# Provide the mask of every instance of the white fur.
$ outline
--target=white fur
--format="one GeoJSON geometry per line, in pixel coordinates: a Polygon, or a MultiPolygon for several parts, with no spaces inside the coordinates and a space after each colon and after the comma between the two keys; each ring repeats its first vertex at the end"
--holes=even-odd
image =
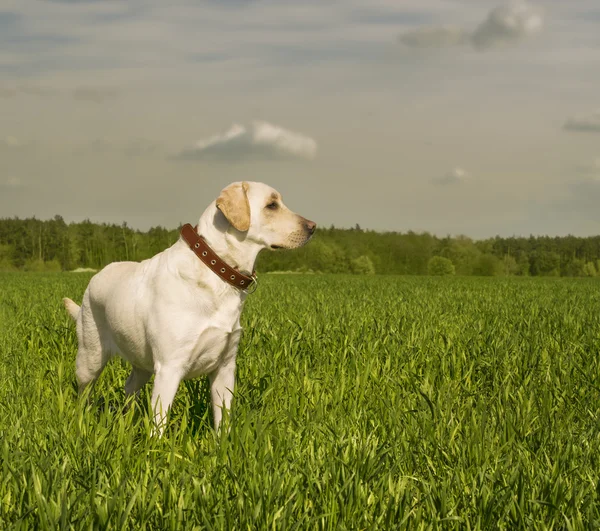
{"type": "MultiPolygon", "coordinates": [[[[236,356],[241,334],[240,317],[247,294],[227,284],[201,262],[181,238],[173,246],[151,258],[140,262],[119,262],[110,264],[92,278],[84,294],[81,309],[71,299],[64,299],[65,307],[76,321],[79,345],[76,363],[76,374],[80,391],[96,380],[112,355],[117,354],[131,363],[133,368],[124,388],[128,396],[138,392],[151,376],[155,375],[152,399],[154,418],[160,432],[181,380],[209,375],[215,428],[219,427],[222,417],[222,409],[230,407],[235,381],[236,356]]],[[[277,192],[262,183],[246,183],[244,188],[250,207],[251,222],[248,232],[240,232],[233,227],[212,201],[199,220],[198,231],[217,254],[230,265],[242,271],[252,272],[257,255],[263,249],[275,245],[281,247],[297,247],[307,242],[314,229],[314,224],[288,210],[283,204],[277,192]],[[273,194],[277,195],[279,207],[275,212],[264,207],[272,200],[273,194]]],[[[241,186],[240,182],[229,186],[241,186]]]]}

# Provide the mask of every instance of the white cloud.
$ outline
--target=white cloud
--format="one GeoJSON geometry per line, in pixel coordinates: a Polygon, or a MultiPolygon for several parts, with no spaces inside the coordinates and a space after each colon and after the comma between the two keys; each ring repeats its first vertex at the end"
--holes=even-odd
{"type": "Polygon", "coordinates": [[[312,159],[316,156],[317,144],[315,140],[300,133],[294,132],[266,122],[257,121],[248,127],[236,123],[224,133],[199,141],[194,145],[185,149],[175,157],[179,159],[190,160],[219,160],[268,159],[293,158],[312,159]]]}
{"type": "Polygon", "coordinates": [[[531,36],[541,31],[543,27],[543,16],[539,9],[525,3],[515,3],[498,7],[492,10],[485,21],[478,26],[472,35],[471,40],[474,47],[478,49],[486,49],[501,44],[515,42],[531,36]]]}
{"type": "Polygon", "coordinates": [[[577,116],[568,118],[563,127],[566,131],[585,132],[600,132],[600,109],[587,116],[577,116]]]}
{"type": "Polygon", "coordinates": [[[452,185],[464,182],[470,178],[469,174],[462,168],[458,167],[455,167],[444,175],[440,177],[433,179],[433,184],[444,186],[448,185],[452,185]]]}
{"type": "Polygon", "coordinates": [[[416,48],[446,48],[465,45],[469,45],[479,50],[485,50],[503,44],[517,42],[533,35],[541,31],[543,27],[543,18],[541,10],[524,2],[518,2],[497,7],[492,10],[484,21],[479,24],[473,32],[457,27],[424,27],[407,31],[399,36],[399,41],[406,46],[416,48]]]}

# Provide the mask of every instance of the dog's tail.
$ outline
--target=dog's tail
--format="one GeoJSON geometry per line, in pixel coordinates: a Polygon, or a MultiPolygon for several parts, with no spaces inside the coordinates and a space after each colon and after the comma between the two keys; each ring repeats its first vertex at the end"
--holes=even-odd
{"type": "Polygon", "coordinates": [[[73,320],[76,320],[79,314],[80,308],[81,307],[74,302],[74,301],[69,298],[63,298],[63,302],[65,307],[73,320]]]}

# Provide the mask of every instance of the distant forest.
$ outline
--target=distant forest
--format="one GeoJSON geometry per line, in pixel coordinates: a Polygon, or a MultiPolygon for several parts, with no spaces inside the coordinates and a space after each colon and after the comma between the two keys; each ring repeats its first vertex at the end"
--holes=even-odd
{"type": "MultiPolygon", "coordinates": [[[[476,241],[464,236],[442,238],[426,233],[375,232],[361,229],[358,225],[351,229],[328,228],[318,230],[310,244],[295,251],[262,252],[259,256],[257,267],[258,272],[286,271],[369,274],[406,274],[411,275],[446,274],[489,276],[511,275],[526,276],[595,276],[600,274],[600,236],[586,237],[497,237],[476,241]]],[[[122,225],[93,223],[88,220],[78,223],[67,224],[59,215],[50,220],[8,218],[0,220],[0,271],[22,270],[27,271],[57,271],[84,268],[99,269],[113,261],[146,259],[172,245],[178,239],[178,230],[154,227],[144,232],[122,225]]]]}

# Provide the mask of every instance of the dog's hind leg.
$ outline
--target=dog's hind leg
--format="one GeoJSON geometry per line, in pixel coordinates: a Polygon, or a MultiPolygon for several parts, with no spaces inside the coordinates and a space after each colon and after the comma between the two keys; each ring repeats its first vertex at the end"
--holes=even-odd
{"type": "Polygon", "coordinates": [[[78,385],[78,389],[80,394],[91,384],[97,380],[111,356],[104,352],[99,343],[97,348],[79,347],[76,360],[76,376],[78,385]]]}
{"type": "Polygon", "coordinates": [[[76,360],[76,377],[80,394],[92,383],[99,377],[106,364],[110,358],[110,354],[102,343],[97,325],[90,313],[84,311],[81,316],[81,321],[78,325],[78,341],[79,345],[76,360]]]}
{"type": "Polygon", "coordinates": [[[153,373],[140,368],[134,366],[126,382],[125,387],[126,399],[133,395],[137,395],[143,386],[148,382],[153,373]]]}

